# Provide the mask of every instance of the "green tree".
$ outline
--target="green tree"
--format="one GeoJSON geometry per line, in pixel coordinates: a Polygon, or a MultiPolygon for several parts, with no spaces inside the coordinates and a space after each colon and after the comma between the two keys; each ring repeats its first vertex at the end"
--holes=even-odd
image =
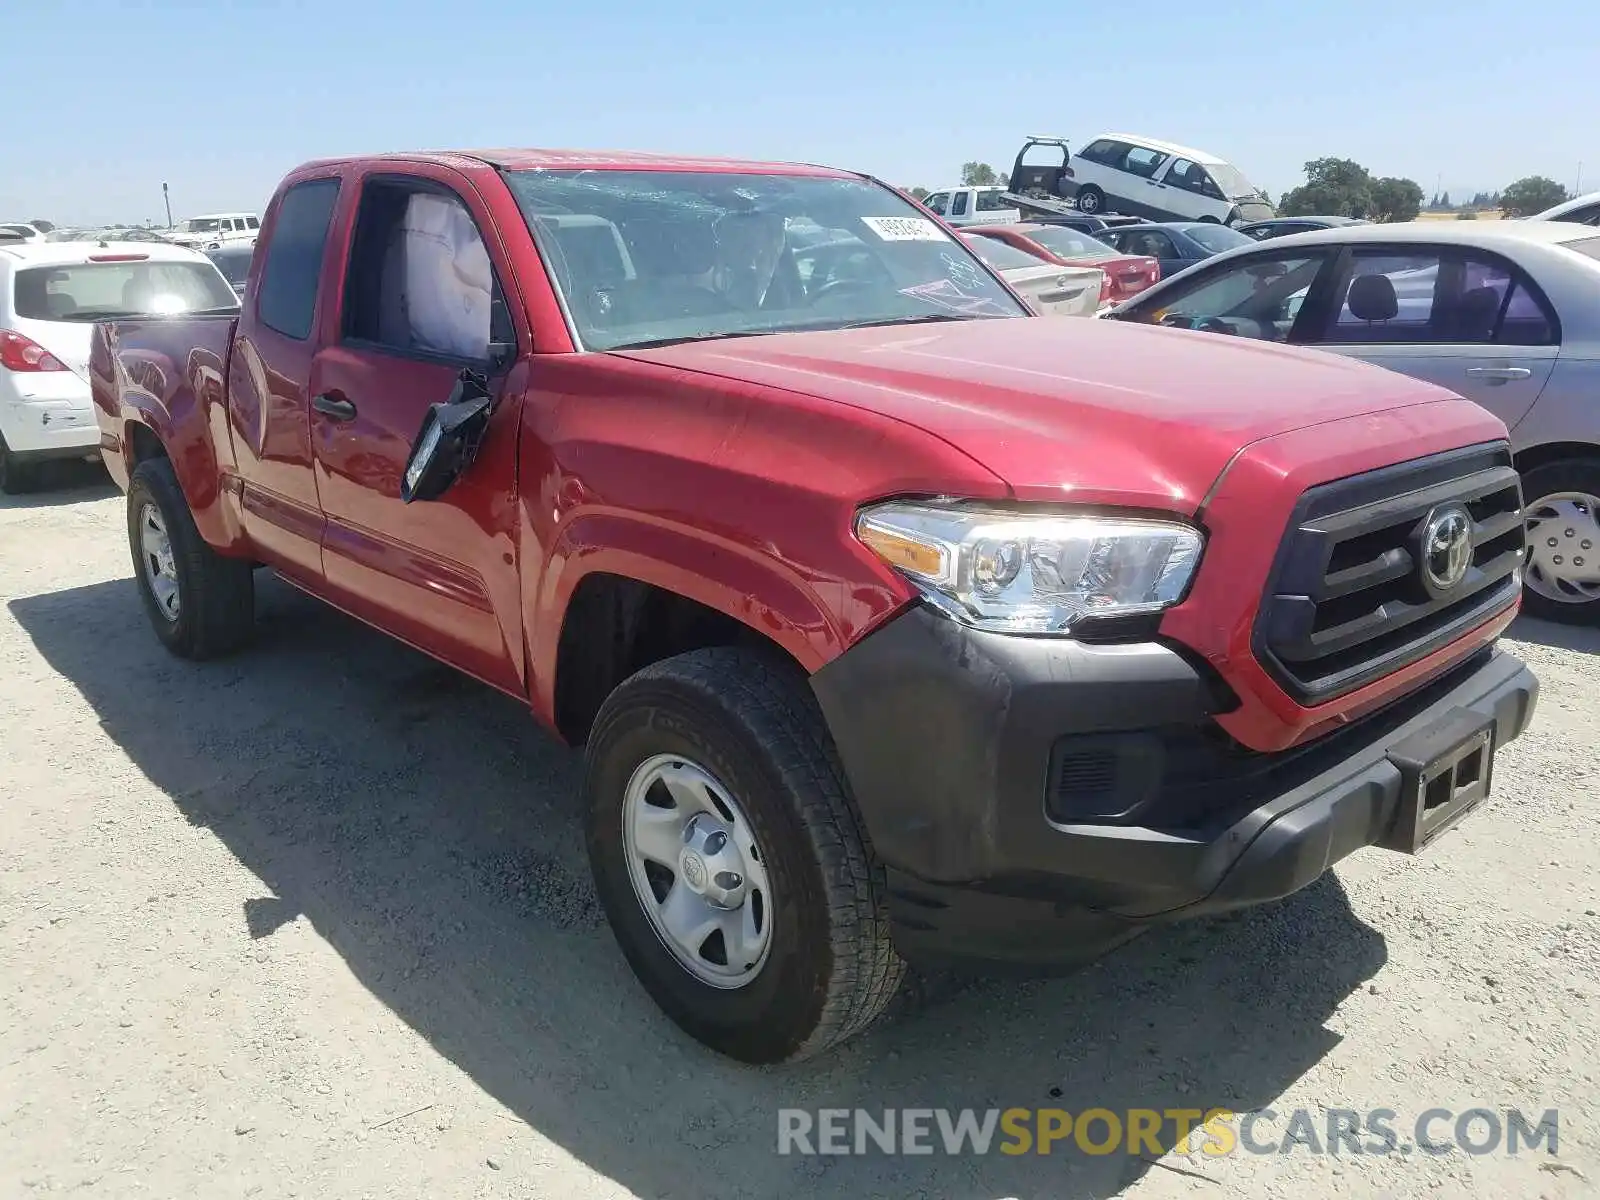
{"type": "Polygon", "coordinates": [[[1453,207],[1449,194],[1446,190],[1443,195],[1438,207],[1448,210],[1453,207]]]}
{"type": "Polygon", "coordinates": [[[961,171],[961,182],[963,186],[979,186],[994,185],[1001,182],[1000,177],[993,167],[986,163],[977,161],[970,161],[963,164],[961,171]]]}
{"type": "Polygon", "coordinates": [[[1570,195],[1564,185],[1544,176],[1532,176],[1520,179],[1507,186],[1501,196],[1501,206],[1507,216],[1525,216],[1542,211],[1568,199],[1570,195]]]}
{"type": "Polygon", "coordinates": [[[1423,199],[1423,191],[1419,184],[1408,178],[1384,177],[1375,181],[1372,190],[1373,211],[1370,215],[1380,221],[1401,222],[1414,220],[1419,215],[1423,199]]]}
{"type": "Polygon", "coordinates": [[[1374,208],[1374,180],[1366,168],[1351,160],[1327,157],[1305,163],[1306,183],[1285,193],[1278,207],[1282,215],[1337,215],[1355,217],[1366,217],[1374,208]]]}
{"type": "Polygon", "coordinates": [[[929,189],[919,186],[913,186],[906,191],[917,200],[925,200],[930,193],[929,189]]]}

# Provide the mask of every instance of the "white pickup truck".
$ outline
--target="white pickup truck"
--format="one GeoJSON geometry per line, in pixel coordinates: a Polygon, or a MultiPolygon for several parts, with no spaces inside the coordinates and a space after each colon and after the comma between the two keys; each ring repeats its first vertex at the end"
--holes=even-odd
{"type": "Polygon", "coordinates": [[[1008,188],[1003,185],[949,187],[932,193],[921,202],[954,227],[979,224],[1011,224],[1023,219],[1022,212],[1008,196],[1008,188]]]}

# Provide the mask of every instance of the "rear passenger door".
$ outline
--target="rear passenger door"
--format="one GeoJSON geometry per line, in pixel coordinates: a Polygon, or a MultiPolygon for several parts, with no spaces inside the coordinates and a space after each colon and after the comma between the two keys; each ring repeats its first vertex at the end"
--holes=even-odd
{"type": "Polygon", "coordinates": [[[951,193],[951,198],[947,219],[952,225],[961,225],[971,223],[972,219],[972,189],[957,189],[951,193]]]}
{"type": "Polygon", "coordinates": [[[531,342],[520,314],[514,318],[502,283],[512,277],[503,248],[476,189],[453,170],[417,165],[399,173],[373,170],[347,182],[356,211],[333,255],[342,263],[331,313],[311,374],[311,431],[318,489],[325,520],[322,561],[327,593],[335,603],[494,686],[522,694],[524,661],[518,569],[519,544],[515,488],[521,389],[508,381],[531,342]],[[486,374],[500,400],[472,467],[438,499],[407,504],[400,497],[401,477],[429,406],[447,400],[464,367],[486,374]]]}
{"type": "Polygon", "coordinates": [[[1559,350],[1560,329],[1552,307],[1530,278],[1507,259],[1486,252],[1448,247],[1385,247],[1357,247],[1345,253],[1327,312],[1309,340],[1319,348],[1359,358],[1444,387],[1479,403],[1512,427],[1530,410],[1549,378],[1559,350]]]}
{"type": "Polygon", "coordinates": [[[322,520],[313,468],[308,407],[308,384],[316,348],[319,317],[327,311],[329,288],[336,271],[326,251],[342,185],[340,176],[299,179],[285,189],[268,215],[267,239],[253,284],[243,301],[243,312],[228,363],[227,395],[232,447],[239,479],[243,526],[250,539],[276,570],[314,588],[322,576],[322,520]]]}

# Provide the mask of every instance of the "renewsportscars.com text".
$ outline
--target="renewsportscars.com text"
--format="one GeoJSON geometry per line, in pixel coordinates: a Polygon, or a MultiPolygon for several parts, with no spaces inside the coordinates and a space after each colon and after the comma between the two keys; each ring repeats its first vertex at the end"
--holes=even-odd
{"type": "Polygon", "coordinates": [[[880,1109],[783,1109],[778,1111],[777,1148],[778,1154],[827,1155],[1018,1155],[1059,1153],[1161,1155],[1172,1149],[1215,1156],[1234,1154],[1403,1155],[1558,1153],[1559,1113],[1551,1108],[1534,1117],[1517,1110],[1476,1107],[1462,1110],[1431,1108],[1406,1121],[1391,1109],[1263,1110],[1241,1113],[1225,1109],[1086,1109],[1076,1113],[1060,1108],[958,1109],[932,1108],[880,1109]]]}

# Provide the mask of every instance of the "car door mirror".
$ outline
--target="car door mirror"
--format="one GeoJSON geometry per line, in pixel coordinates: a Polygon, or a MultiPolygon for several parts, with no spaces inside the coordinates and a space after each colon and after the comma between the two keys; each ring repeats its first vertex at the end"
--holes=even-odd
{"type": "Polygon", "coordinates": [[[418,500],[432,500],[442,494],[470,467],[476,456],[494,406],[486,377],[478,372],[463,368],[447,401],[430,405],[414,443],[401,483],[401,498],[406,504],[418,500]]]}

